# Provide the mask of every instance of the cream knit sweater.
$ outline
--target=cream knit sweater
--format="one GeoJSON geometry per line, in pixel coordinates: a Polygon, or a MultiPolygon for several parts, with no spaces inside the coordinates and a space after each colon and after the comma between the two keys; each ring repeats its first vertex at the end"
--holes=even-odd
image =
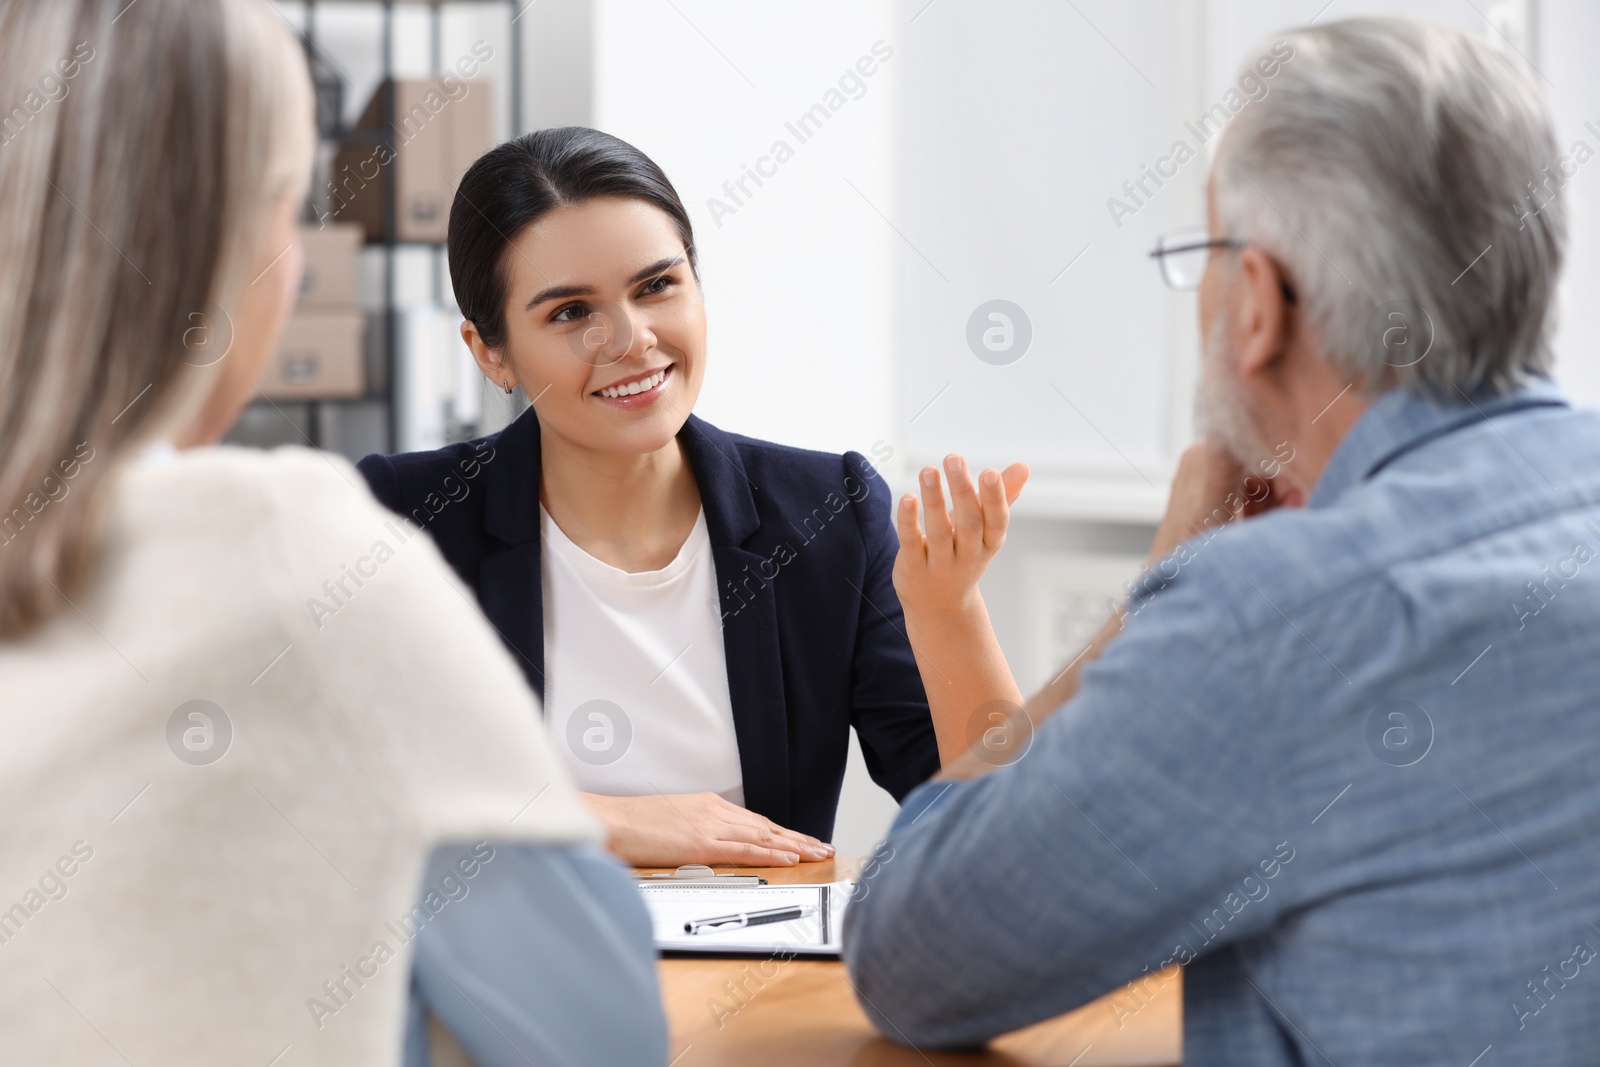
{"type": "Polygon", "coordinates": [[[599,837],[549,749],[524,679],[429,539],[378,507],[349,463],[304,450],[205,449],[126,468],[114,481],[95,581],[59,617],[24,640],[0,647],[0,1064],[396,1067],[410,960],[404,937],[425,856],[434,843],[484,840],[580,841],[599,837]]]}

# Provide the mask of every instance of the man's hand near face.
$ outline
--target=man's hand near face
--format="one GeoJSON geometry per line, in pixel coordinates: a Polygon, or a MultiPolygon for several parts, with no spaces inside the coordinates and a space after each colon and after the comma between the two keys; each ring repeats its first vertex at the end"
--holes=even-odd
{"type": "Polygon", "coordinates": [[[1247,469],[1222,448],[1208,441],[1200,441],[1188,447],[1181,456],[1165,512],[1145,564],[1151,565],[1166,557],[1183,542],[1209,528],[1258,515],[1282,506],[1300,506],[1303,502],[1303,492],[1285,477],[1268,478],[1247,469]]]}

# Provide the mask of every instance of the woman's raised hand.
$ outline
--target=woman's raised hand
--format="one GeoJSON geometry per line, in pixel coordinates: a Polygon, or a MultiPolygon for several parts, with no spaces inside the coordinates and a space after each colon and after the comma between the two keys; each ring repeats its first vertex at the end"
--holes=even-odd
{"type": "Polygon", "coordinates": [[[690,864],[781,867],[826,859],[834,855],[834,846],[785,828],[712,792],[690,794],[634,796],[581,795],[606,826],[610,850],[633,866],[675,866],[690,864]]]}
{"type": "Polygon", "coordinates": [[[909,493],[900,500],[896,522],[900,545],[893,569],[893,582],[905,613],[906,631],[923,680],[941,761],[947,768],[972,744],[974,727],[987,728],[988,712],[1001,705],[1020,706],[1022,697],[998,643],[977,585],[980,577],[1005,540],[1010,510],[1029,474],[1026,464],[1014,463],[1003,472],[985,469],[975,485],[963,457],[952,453],[943,462],[950,486],[951,507],[946,505],[938,470],[929,466],[919,474],[924,518],[919,526],[917,497],[909,493]]]}
{"type": "Polygon", "coordinates": [[[894,585],[906,611],[956,611],[970,606],[980,577],[1003,543],[1009,523],[1009,508],[1019,495],[1030,473],[1026,463],[1014,463],[1003,471],[984,470],[975,484],[964,457],[951,453],[943,464],[949,481],[950,503],[947,507],[938,469],[929,465],[919,475],[923,517],[919,525],[917,496],[909,493],[900,499],[896,523],[900,546],[893,570],[894,585]]]}

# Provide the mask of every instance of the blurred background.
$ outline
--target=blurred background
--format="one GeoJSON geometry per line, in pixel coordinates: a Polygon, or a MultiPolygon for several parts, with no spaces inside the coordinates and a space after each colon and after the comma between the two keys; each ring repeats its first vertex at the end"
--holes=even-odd
{"type": "MultiPolygon", "coordinates": [[[[592,125],[633,142],[666,169],[694,219],[709,317],[710,366],[697,413],[720,427],[793,445],[868,455],[898,491],[949,450],[995,466],[1022,458],[1034,467],[1007,548],[984,580],[985,597],[1020,684],[1030,692],[1078,653],[1146,552],[1177,455],[1189,441],[1197,348],[1194,296],[1167,290],[1147,253],[1163,231],[1204,223],[1203,181],[1218,125],[1240,98],[1238,75],[1280,28],[1380,11],[1434,18],[1482,35],[1530,70],[1552,101],[1564,158],[1551,164],[1572,206],[1574,229],[1557,340],[1558,377],[1580,403],[1600,401],[1600,224],[1593,209],[1600,189],[1600,63],[1600,5],[1591,0],[818,0],[800,4],[694,0],[506,0],[502,2],[278,2],[305,39],[318,86],[323,145],[307,219],[307,283],[271,374],[231,439],[248,445],[309,444],[357,458],[369,452],[424,449],[499,429],[527,403],[485,386],[461,344],[442,243],[455,179],[491,144],[539,126],[592,125]]],[[[887,826],[895,804],[868,779],[855,753],[834,839],[844,854],[865,854],[887,826]]]]}

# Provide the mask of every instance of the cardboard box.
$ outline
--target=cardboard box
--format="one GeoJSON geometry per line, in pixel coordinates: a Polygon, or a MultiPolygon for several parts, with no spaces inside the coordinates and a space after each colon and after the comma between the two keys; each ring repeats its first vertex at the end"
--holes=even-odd
{"type": "Polygon", "coordinates": [[[363,227],[353,222],[336,222],[321,226],[302,226],[301,231],[305,267],[296,308],[350,310],[357,308],[357,285],[359,252],[365,237],[363,227]]]}
{"type": "MultiPolygon", "coordinates": [[[[490,84],[483,80],[463,81],[452,76],[448,84],[439,77],[393,80],[394,112],[389,144],[352,142],[339,151],[333,167],[330,212],[335,218],[361,224],[370,242],[385,240],[384,197],[386,185],[393,183],[395,194],[396,241],[445,241],[449,212],[460,177],[475,160],[493,146],[490,84]]],[[[354,129],[373,142],[383,133],[383,85],[379,85],[354,129]]]]}
{"type": "Polygon", "coordinates": [[[363,348],[366,315],[358,310],[297,310],[286,324],[279,347],[258,387],[270,399],[333,399],[358,397],[364,395],[363,348]]]}

